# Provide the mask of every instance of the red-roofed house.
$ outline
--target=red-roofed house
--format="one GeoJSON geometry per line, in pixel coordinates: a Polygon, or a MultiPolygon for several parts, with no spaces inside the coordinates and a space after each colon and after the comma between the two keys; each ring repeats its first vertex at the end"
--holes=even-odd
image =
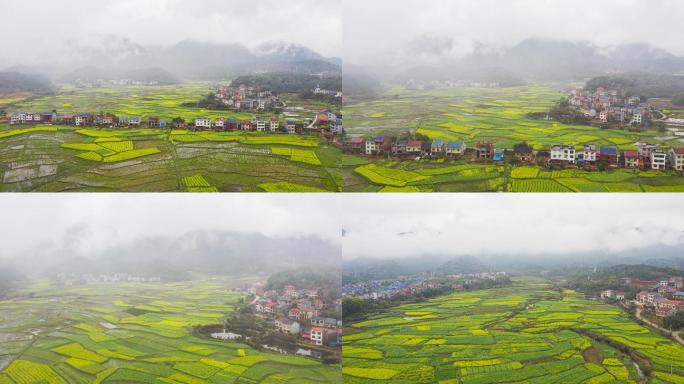
{"type": "Polygon", "coordinates": [[[289,310],[288,316],[291,318],[293,318],[299,320],[301,319],[301,315],[302,313],[300,308],[294,307],[289,310]]]}
{"type": "Polygon", "coordinates": [[[353,152],[361,152],[365,150],[365,139],[361,137],[353,137],[349,140],[348,144],[348,148],[353,152]]]}
{"type": "Polygon", "coordinates": [[[420,154],[422,151],[422,141],[418,140],[409,140],[406,144],[406,153],[411,154],[420,154]]]}
{"type": "Polygon", "coordinates": [[[627,150],[623,152],[625,163],[625,167],[630,168],[638,168],[639,166],[639,158],[638,151],[634,150],[627,150]]]}
{"type": "Polygon", "coordinates": [[[684,147],[678,147],[670,149],[669,154],[669,166],[678,171],[684,171],[684,147]]]}

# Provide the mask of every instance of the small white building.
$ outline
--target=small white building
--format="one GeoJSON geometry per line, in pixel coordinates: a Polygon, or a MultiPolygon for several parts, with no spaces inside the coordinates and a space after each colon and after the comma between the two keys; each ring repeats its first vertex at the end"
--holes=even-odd
{"type": "Polygon", "coordinates": [[[582,151],[583,160],[586,162],[595,162],[597,158],[597,155],[596,146],[592,144],[586,144],[588,145],[584,145],[584,147],[582,151]]]}
{"type": "Polygon", "coordinates": [[[288,120],[286,124],[286,129],[289,134],[293,134],[296,133],[296,129],[295,122],[292,120],[288,120]]]}
{"type": "Polygon", "coordinates": [[[300,330],[300,324],[296,321],[286,318],[282,317],[275,320],[275,326],[277,330],[284,333],[295,334],[299,334],[300,330]]]}
{"type": "Polygon", "coordinates": [[[684,170],[684,147],[679,147],[675,148],[671,148],[669,152],[669,163],[670,167],[678,171],[684,170]]]}
{"type": "Polygon", "coordinates": [[[665,169],[666,164],[667,160],[667,154],[661,149],[659,148],[651,152],[651,168],[653,169],[660,170],[665,169]]]}
{"type": "Polygon", "coordinates": [[[630,121],[634,124],[642,124],[642,114],[640,113],[634,113],[632,117],[632,121],[630,121]]]}
{"type": "Polygon", "coordinates": [[[313,344],[318,345],[323,345],[324,339],[324,334],[325,330],[323,328],[317,327],[312,327],[310,331],[310,339],[313,344]]]}
{"type": "Polygon", "coordinates": [[[216,119],[215,126],[218,128],[224,128],[225,126],[225,119],[221,117],[220,117],[216,119]]]}
{"type": "Polygon", "coordinates": [[[205,118],[196,118],[195,121],[195,127],[200,128],[211,128],[211,119],[207,117],[203,117],[205,118]]]}
{"type": "Polygon", "coordinates": [[[261,118],[258,118],[256,124],[256,131],[259,132],[264,132],[266,129],[266,125],[265,121],[261,118]]]}
{"type": "Polygon", "coordinates": [[[365,143],[365,154],[370,155],[372,155],[376,150],[376,145],[374,140],[366,140],[365,143]]]}
{"type": "Polygon", "coordinates": [[[271,132],[275,132],[278,130],[279,126],[279,122],[277,118],[274,117],[270,119],[270,130],[271,132]]]}

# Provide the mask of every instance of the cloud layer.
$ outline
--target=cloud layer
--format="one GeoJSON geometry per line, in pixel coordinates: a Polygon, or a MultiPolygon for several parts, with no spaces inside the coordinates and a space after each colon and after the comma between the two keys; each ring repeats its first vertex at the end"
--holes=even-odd
{"type": "Polygon", "coordinates": [[[681,38],[681,21],[684,16],[684,2],[676,0],[604,0],[600,1],[584,0],[563,1],[549,0],[402,0],[398,2],[391,0],[344,0],[343,5],[344,36],[344,62],[356,64],[391,64],[395,61],[433,62],[440,59],[455,58],[471,52],[480,44],[492,47],[510,46],[532,37],[577,41],[588,41],[601,47],[634,42],[645,42],[667,50],[678,55],[684,55],[684,43],[681,38]]]}
{"type": "Polygon", "coordinates": [[[341,0],[262,0],[254,2],[231,0],[115,0],[74,0],[42,1],[2,0],[3,21],[0,25],[0,44],[4,52],[0,55],[14,60],[21,59],[23,63],[41,58],[55,59],[70,45],[95,45],[110,36],[119,36],[141,45],[171,45],[186,39],[223,43],[239,43],[251,48],[268,41],[284,41],[304,45],[326,56],[341,56],[341,0]]]}
{"type": "Polygon", "coordinates": [[[559,195],[530,194],[526,195],[442,194],[425,196],[350,196],[345,200],[343,254],[345,260],[362,256],[392,258],[427,255],[521,256],[548,257],[586,252],[618,252],[650,246],[684,246],[684,224],[678,219],[684,216],[684,204],[679,195],[559,195]]]}

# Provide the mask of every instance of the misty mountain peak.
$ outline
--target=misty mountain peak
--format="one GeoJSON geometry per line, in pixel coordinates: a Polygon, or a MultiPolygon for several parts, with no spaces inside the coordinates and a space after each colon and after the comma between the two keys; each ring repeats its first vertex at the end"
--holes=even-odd
{"type": "Polygon", "coordinates": [[[298,61],[303,60],[318,60],[322,59],[321,55],[308,48],[298,44],[290,43],[283,41],[264,42],[254,49],[254,54],[260,56],[268,56],[277,57],[283,59],[287,58],[298,61]]]}

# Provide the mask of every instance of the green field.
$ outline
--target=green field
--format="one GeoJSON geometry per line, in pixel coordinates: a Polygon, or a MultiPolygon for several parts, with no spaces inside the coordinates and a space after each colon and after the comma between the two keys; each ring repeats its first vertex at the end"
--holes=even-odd
{"type": "MultiPolygon", "coordinates": [[[[185,191],[196,192],[229,191],[341,191],[348,174],[356,182],[353,165],[340,166],[346,159],[338,148],[321,141],[318,136],[235,132],[190,132],[186,130],[133,129],[123,128],[104,129],[63,126],[13,126],[0,124],[0,191],[185,191]],[[202,185],[193,185],[187,181],[199,176],[203,178],[202,185]],[[288,184],[288,188],[273,188],[288,184]]],[[[224,111],[211,111],[181,106],[183,103],[199,101],[212,89],[210,84],[189,83],[175,86],[157,86],[82,88],[64,86],[54,95],[24,100],[20,98],[11,100],[6,112],[57,110],[59,114],[85,112],[111,112],[118,115],[149,117],[158,116],[169,121],[178,115],[189,121],[199,116],[250,118],[253,114],[224,111]]],[[[287,117],[311,118],[316,111],[337,108],[325,102],[298,99],[291,95],[282,95],[287,105],[298,108],[287,117]]]]}
{"type": "Polygon", "coordinates": [[[651,363],[650,383],[680,383],[684,378],[684,347],[630,320],[626,313],[614,306],[584,299],[583,295],[568,291],[562,293],[552,288],[547,281],[539,279],[517,279],[511,287],[450,294],[423,302],[398,306],[362,321],[347,325],[343,339],[343,377],[345,383],[375,383],[380,379],[394,383],[609,383],[639,382],[639,376],[632,356],[619,351],[616,346],[631,347],[643,360],[651,363]]]}
{"type": "MultiPolygon", "coordinates": [[[[0,126],[0,191],[83,191],[298,192],[617,192],[667,192],[684,191],[684,178],[669,171],[635,172],[624,170],[586,172],[578,170],[553,171],[532,167],[469,163],[465,160],[389,160],[344,154],[337,146],[317,136],[235,132],[196,132],[181,130],[76,128],[64,126],[0,126]],[[185,179],[203,177],[202,185],[192,186],[185,179]]],[[[678,146],[681,140],[668,133],[649,131],[638,133],[525,119],[526,112],[546,110],[561,94],[549,85],[514,88],[490,89],[455,88],[426,91],[410,91],[400,88],[389,89],[385,98],[345,105],[345,130],[352,135],[386,133],[408,130],[418,131],[431,137],[465,141],[471,146],[480,140],[490,140],[507,149],[524,139],[538,147],[559,143],[614,145],[624,149],[639,140],[678,146]]],[[[198,99],[210,90],[210,85],[197,83],[178,86],[150,87],[66,88],[56,95],[15,102],[8,110],[40,111],[55,108],[60,112],[101,111],[148,116],[229,116],[230,112],[204,111],[179,106],[186,101],[198,99]]],[[[289,99],[288,105],[301,106],[302,115],[331,106],[315,101],[289,99]]]]}
{"type": "Polygon", "coordinates": [[[180,283],[95,283],[76,287],[54,286],[41,282],[30,288],[31,295],[23,299],[0,301],[0,384],[148,383],[188,384],[201,383],[318,383],[339,382],[339,367],[323,365],[315,360],[260,352],[244,344],[217,341],[198,336],[193,330],[194,325],[219,324],[233,312],[233,305],[242,295],[230,291],[230,282],[218,279],[180,283]]]}
{"type": "MultiPolygon", "coordinates": [[[[407,131],[420,133],[430,138],[465,142],[470,148],[480,141],[492,141],[496,147],[511,149],[517,143],[526,141],[538,150],[549,149],[551,145],[564,143],[579,146],[592,143],[601,146],[616,146],[621,150],[634,148],[634,143],[641,141],[661,144],[665,147],[684,146],[684,140],[670,132],[644,131],[640,132],[563,124],[551,121],[527,119],[526,113],[546,111],[564,94],[549,84],[507,88],[450,88],[419,91],[396,87],[386,89],[383,96],[369,100],[353,101],[344,106],[345,130],[350,135],[391,135],[407,131]]],[[[645,177],[625,171],[586,172],[571,171],[572,176],[555,178],[543,172],[538,179],[512,177],[507,170],[497,175],[490,173],[467,178],[445,171],[442,176],[416,182],[407,181],[406,185],[414,185],[422,190],[443,191],[584,192],[624,192],[683,191],[684,179],[672,172],[656,172],[645,177]]],[[[466,163],[462,160],[447,160],[442,163],[425,161],[414,165],[412,160],[388,165],[380,160],[378,165],[388,168],[418,169],[423,168],[448,168],[466,163]]],[[[362,173],[368,181],[377,186],[400,186],[401,182],[362,173]]]]}

